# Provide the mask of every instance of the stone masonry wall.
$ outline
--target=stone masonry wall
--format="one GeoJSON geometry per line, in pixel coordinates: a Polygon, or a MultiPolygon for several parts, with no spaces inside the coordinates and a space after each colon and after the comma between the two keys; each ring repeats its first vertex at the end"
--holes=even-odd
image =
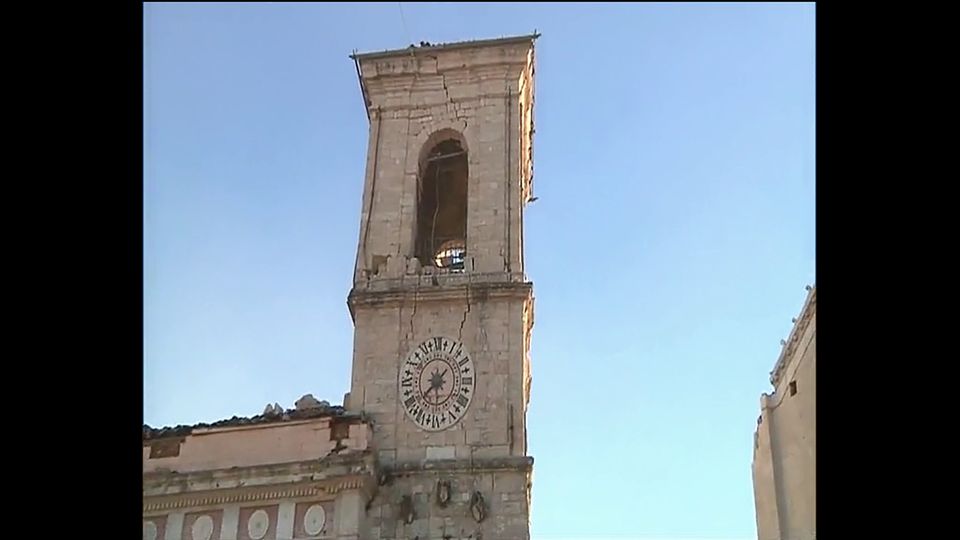
{"type": "Polygon", "coordinates": [[[790,345],[789,353],[775,374],[775,392],[771,395],[764,395],[761,400],[761,414],[755,438],[754,458],[752,466],[758,535],[758,540],[811,540],[816,538],[816,319],[814,290],[795,331],[797,343],[790,345]]]}
{"type": "Polygon", "coordinates": [[[159,441],[143,446],[143,474],[164,470],[171,470],[180,472],[207,471],[238,467],[290,462],[321,458],[329,454],[339,444],[350,450],[365,450],[371,441],[371,429],[369,425],[360,423],[349,426],[346,438],[334,440],[329,429],[330,420],[325,418],[306,421],[204,430],[198,430],[186,437],[169,441],[159,441]],[[167,446],[176,445],[170,455],[159,455],[153,447],[159,445],[167,446]]]}
{"type": "Polygon", "coordinates": [[[348,409],[372,417],[374,444],[383,473],[366,515],[368,539],[528,539],[531,459],[527,457],[525,413],[529,389],[529,329],[532,324],[532,288],[523,275],[522,213],[532,172],[532,42],[523,39],[472,46],[418,49],[358,58],[370,120],[369,146],[354,285],[350,300],[355,329],[353,373],[348,409]],[[420,267],[415,261],[418,175],[427,151],[446,137],[458,140],[467,152],[468,173],[466,258],[463,273],[420,267]],[[438,335],[462,341],[477,371],[473,400],[457,423],[439,433],[422,430],[408,418],[398,398],[398,377],[403,360],[420,342],[438,335]],[[450,499],[445,505],[437,501],[440,482],[449,482],[450,499]]]}
{"type": "Polygon", "coordinates": [[[511,464],[506,461],[484,460],[475,462],[475,470],[468,470],[452,462],[438,462],[435,468],[425,470],[417,466],[394,469],[376,494],[367,516],[369,539],[478,539],[529,540],[530,464],[521,463],[522,459],[513,458],[511,464]],[[448,501],[443,505],[440,500],[441,482],[447,483],[448,501]]]}
{"type": "Polygon", "coordinates": [[[524,375],[525,339],[523,321],[524,300],[515,297],[496,300],[475,300],[468,306],[465,299],[440,302],[412,302],[408,305],[357,310],[354,366],[350,405],[374,418],[374,436],[381,463],[432,458],[474,458],[525,454],[525,416],[524,375]],[[402,360],[421,341],[438,334],[461,340],[473,359],[477,374],[475,395],[464,417],[456,424],[441,432],[424,432],[407,418],[398,398],[398,374],[402,360]]]}
{"type": "Polygon", "coordinates": [[[353,451],[345,449],[320,459],[284,463],[279,461],[263,465],[187,472],[171,471],[146,472],[143,477],[143,535],[145,540],[285,540],[315,538],[334,540],[360,540],[366,529],[366,505],[375,491],[377,472],[375,457],[371,451],[353,451]]]}
{"type": "Polygon", "coordinates": [[[522,194],[521,181],[530,175],[521,171],[521,161],[530,136],[523,131],[533,125],[522,120],[532,98],[528,83],[520,90],[532,63],[529,45],[513,44],[477,51],[462,49],[449,51],[411,52],[411,57],[360,61],[371,106],[369,147],[358,250],[356,284],[375,276],[397,278],[405,272],[407,259],[413,257],[416,230],[417,178],[422,154],[440,131],[456,133],[468,151],[468,197],[467,270],[479,272],[522,272],[521,238],[522,194]]]}

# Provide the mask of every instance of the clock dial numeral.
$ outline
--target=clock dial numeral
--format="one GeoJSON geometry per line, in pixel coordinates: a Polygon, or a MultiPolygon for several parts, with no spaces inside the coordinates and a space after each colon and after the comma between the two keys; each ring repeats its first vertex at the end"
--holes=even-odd
{"type": "Polygon", "coordinates": [[[438,431],[449,428],[463,419],[471,403],[476,377],[472,359],[459,341],[443,336],[433,336],[416,345],[400,367],[398,375],[398,395],[407,417],[420,428],[429,431],[438,431]]]}

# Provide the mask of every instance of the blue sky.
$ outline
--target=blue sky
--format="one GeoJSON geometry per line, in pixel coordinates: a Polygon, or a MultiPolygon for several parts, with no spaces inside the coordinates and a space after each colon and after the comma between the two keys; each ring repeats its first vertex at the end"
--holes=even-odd
{"type": "Polygon", "coordinates": [[[537,44],[535,194],[540,198],[526,211],[526,264],[536,297],[529,441],[535,463],[532,520],[533,538],[755,539],[750,461],[760,393],[769,391],[768,375],[815,276],[815,17],[813,4],[477,4],[167,4],[144,6],[144,421],[155,427],[259,414],[268,402],[289,407],[306,392],[338,404],[349,387],[353,327],[346,307],[356,248],[368,126],[350,53],[402,48],[414,41],[446,42],[542,32],[537,44]]]}

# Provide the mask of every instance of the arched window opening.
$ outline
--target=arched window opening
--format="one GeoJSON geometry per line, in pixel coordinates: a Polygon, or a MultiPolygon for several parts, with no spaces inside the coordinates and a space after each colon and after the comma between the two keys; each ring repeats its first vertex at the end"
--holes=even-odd
{"type": "Polygon", "coordinates": [[[447,139],[434,146],[426,156],[421,167],[421,176],[418,183],[418,213],[417,256],[422,266],[430,266],[457,271],[463,271],[466,254],[467,194],[468,175],[467,153],[456,139],[447,139]]]}

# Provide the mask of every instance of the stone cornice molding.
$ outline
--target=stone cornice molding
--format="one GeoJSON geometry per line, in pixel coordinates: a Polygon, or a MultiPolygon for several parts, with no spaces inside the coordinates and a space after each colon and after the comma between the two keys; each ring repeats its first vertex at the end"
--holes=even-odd
{"type": "Polygon", "coordinates": [[[261,465],[189,472],[161,471],[146,473],[142,475],[144,497],[165,496],[243,487],[252,488],[281,484],[336,481],[346,477],[375,473],[376,463],[372,452],[365,451],[339,455],[331,455],[322,459],[279,464],[261,465]]]}
{"type": "Polygon", "coordinates": [[[376,290],[354,288],[348,296],[348,305],[352,314],[358,309],[370,307],[393,306],[414,300],[421,302],[462,301],[469,297],[470,302],[479,300],[515,298],[524,300],[532,297],[532,282],[508,282],[496,283],[467,281],[461,284],[444,286],[409,286],[376,290]]]}
{"type": "Polygon", "coordinates": [[[456,102],[459,96],[450,96],[449,89],[463,82],[481,82],[488,92],[502,81],[508,85],[513,84],[523,71],[531,68],[532,53],[538,34],[523,36],[426,46],[350,55],[354,61],[368,119],[372,119],[372,111],[381,107],[402,105],[391,101],[398,96],[407,96],[403,101],[409,101],[411,95],[442,91],[447,101],[456,102]]]}
{"type": "Polygon", "coordinates": [[[532,456],[507,456],[509,457],[440,460],[400,462],[390,465],[381,465],[381,470],[387,474],[394,475],[409,473],[436,472],[483,473],[503,471],[516,472],[514,471],[528,472],[532,471],[534,460],[532,456]]]}
{"type": "Polygon", "coordinates": [[[385,291],[418,288],[422,290],[438,287],[448,287],[469,284],[479,287],[486,285],[511,284],[532,284],[526,280],[525,274],[521,272],[457,272],[431,267],[423,267],[416,273],[406,273],[398,277],[384,277],[376,275],[356,282],[354,286],[354,291],[385,291]]]}
{"type": "MultiPolygon", "coordinates": [[[[418,103],[411,105],[408,101],[394,105],[381,105],[370,109],[371,119],[376,120],[379,115],[386,119],[417,119],[428,115],[424,111],[445,107],[451,102],[447,101],[438,101],[433,103],[418,103]]],[[[499,101],[509,97],[514,98],[518,94],[511,92],[505,91],[501,92],[487,92],[453,99],[457,104],[474,103],[480,103],[484,100],[499,101]]]]}
{"type": "Polygon", "coordinates": [[[374,52],[352,54],[350,58],[356,60],[365,60],[393,58],[400,58],[415,54],[436,54],[442,51],[471,48],[482,48],[486,47],[528,43],[532,46],[534,41],[541,36],[538,32],[527,35],[457,42],[420,47],[412,47],[374,52]]]}
{"type": "Polygon", "coordinates": [[[526,67],[528,62],[526,58],[477,64],[439,66],[436,57],[421,57],[414,69],[372,74],[363,78],[370,94],[396,92],[419,94],[438,90],[443,91],[447,86],[459,84],[471,84],[481,80],[487,83],[498,80],[514,83],[515,75],[526,67]]]}
{"type": "Polygon", "coordinates": [[[238,488],[191,493],[166,495],[154,497],[144,497],[142,509],[144,514],[170,511],[180,509],[219,506],[227,504],[263,501],[278,501],[299,498],[332,498],[341,491],[356,490],[370,491],[375,483],[373,472],[367,475],[333,479],[320,482],[289,484],[279,484],[246,488],[238,488]]]}
{"type": "Polygon", "coordinates": [[[810,289],[799,319],[795,324],[770,375],[770,381],[774,388],[778,386],[783,375],[793,358],[794,354],[814,315],[816,310],[816,286],[810,287],[810,289]]]}

